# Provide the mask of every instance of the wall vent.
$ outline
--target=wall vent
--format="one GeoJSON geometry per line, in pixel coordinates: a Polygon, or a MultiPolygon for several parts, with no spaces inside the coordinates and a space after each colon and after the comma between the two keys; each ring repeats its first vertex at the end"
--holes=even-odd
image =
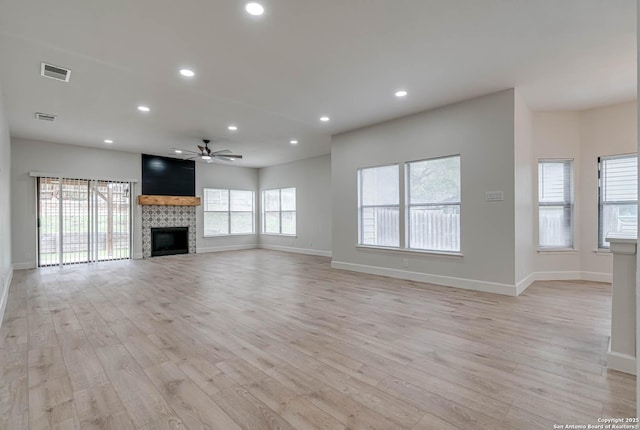
{"type": "Polygon", "coordinates": [[[45,63],[41,63],[41,76],[50,78],[65,82],[69,82],[71,70],[45,63]]]}
{"type": "Polygon", "coordinates": [[[56,115],[44,113],[37,112],[35,115],[35,118],[40,120],[53,122],[56,118],[56,115]]]}

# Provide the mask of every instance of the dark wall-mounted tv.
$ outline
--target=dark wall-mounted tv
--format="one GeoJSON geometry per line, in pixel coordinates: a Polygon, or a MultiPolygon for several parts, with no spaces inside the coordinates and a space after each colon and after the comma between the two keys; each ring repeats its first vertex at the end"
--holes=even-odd
{"type": "Polygon", "coordinates": [[[195,196],[195,161],[191,160],[183,160],[166,157],[142,154],[142,194],[147,195],[190,196],[195,196]]]}

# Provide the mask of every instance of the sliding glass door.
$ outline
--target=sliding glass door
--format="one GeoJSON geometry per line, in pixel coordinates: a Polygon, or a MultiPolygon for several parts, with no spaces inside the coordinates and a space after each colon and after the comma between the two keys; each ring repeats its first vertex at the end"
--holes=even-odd
{"type": "Polygon", "coordinates": [[[45,177],[40,177],[37,184],[38,194],[38,265],[45,266],[81,263],[131,258],[131,184],[126,182],[103,181],[45,177]]]}

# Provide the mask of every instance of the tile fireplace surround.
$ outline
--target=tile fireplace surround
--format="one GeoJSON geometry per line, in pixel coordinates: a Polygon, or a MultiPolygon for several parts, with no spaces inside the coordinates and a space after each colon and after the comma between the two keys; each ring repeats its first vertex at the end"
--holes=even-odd
{"type": "Polygon", "coordinates": [[[143,258],[147,258],[151,257],[151,228],[160,227],[189,227],[189,232],[188,241],[189,253],[196,253],[196,210],[195,206],[180,206],[142,205],[142,248],[143,258]]]}

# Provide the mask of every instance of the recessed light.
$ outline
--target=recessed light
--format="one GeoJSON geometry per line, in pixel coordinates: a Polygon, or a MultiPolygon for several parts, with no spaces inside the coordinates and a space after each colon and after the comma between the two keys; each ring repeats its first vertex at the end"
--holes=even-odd
{"type": "Polygon", "coordinates": [[[192,70],[188,69],[181,69],[180,72],[181,75],[187,77],[193,77],[195,74],[192,70]]]}
{"type": "Polygon", "coordinates": [[[249,2],[245,4],[245,10],[250,14],[255,16],[259,16],[263,14],[264,12],[264,8],[260,3],[254,2],[249,2]]]}
{"type": "Polygon", "coordinates": [[[238,127],[234,125],[230,125],[227,127],[229,131],[237,131],[238,129],[238,127]]]}
{"type": "Polygon", "coordinates": [[[141,106],[143,105],[137,107],[138,110],[144,112],[149,112],[150,110],[150,108],[146,106],[141,106]]]}
{"type": "Polygon", "coordinates": [[[405,90],[399,90],[395,92],[395,96],[398,97],[403,97],[407,96],[408,92],[405,90]]]}
{"type": "Polygon", "coordinates": [[[290,140],[290,144],[294,145],[298,144],[298,140],[293,139],[295,140],[290,140]]]}
{"type": "Polygon", "coordinates": [[[320,116],[320,121],[325,122],[327,122],[331,119],[327,116],[322,116],[321,118],[320,116]]]}
{"type": "Polygon", "coordinates": [[[177,154],[180,154],[184,151],[177,149],[173,151],[177,154]]]}
{"type": "Polygon", "coordinates": [[[204,160],[210,160],[211,158],[211,156],[207,155],[203,155],[201,158],[204,160]]]}
{"type": "Polygon", "coordinates": [[[104,143],[108,144],[112,144],[113,142],[114,141],[110,139],[106,139],[105,138],[104,143]]]}

